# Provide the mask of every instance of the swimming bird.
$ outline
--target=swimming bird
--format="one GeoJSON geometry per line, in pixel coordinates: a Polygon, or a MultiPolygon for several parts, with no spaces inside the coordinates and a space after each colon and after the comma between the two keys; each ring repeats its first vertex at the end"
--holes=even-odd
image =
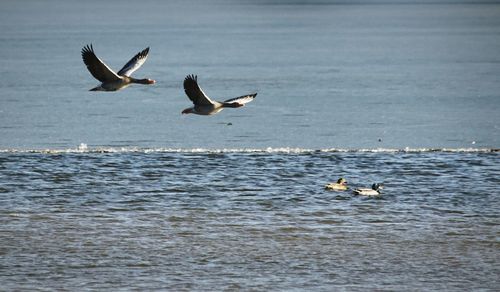
{"type": "Polygon", "coordinates": [[[187,108],[182,111],[182,114],[187,114],[191,113],[201,115],[211,115],[215,114],[219,112],[225,108],[236,108],[241,107],[245,104],[253,100],[258,93],[255,93],[234,98],[226,100],[222,102],[216,101],[211,100],[203,91],[199,86],[197,82],[197,75],[188,75],[185,79],[183,84],[185,92],[189,99],[193,102],[194,106],[187,108]]]}
{"type": "Polygon", "coordinates": [[[149,52],[149,47],[140,52],[127,62],[121,70],[117,74],[95,55],[92,44],[83,47],[81,52],[83,61],[92,75],[102,84],[89,90],[92,91],[116,91],[126,87],[134,83],[150,85],[155,83],[155,80],[149,79],[136,79],[130,76],[131,74],[142,66],[146,60],[149,52]]]}
{"type": "Polygon", "coordinates": [[[343,191],[348,189],[347,185],[347,181],[343,178],[339,178],[336,183],[330,183],[326,185],[325,184],[325,189],[330,190],[334,190],[343,191]]]}
{"type": "Polygon", "coordinates": [[[374,183],[371,188],[359,188],[354,190],[354,194],[358,195],[371,196],[376,196],[381,194],[380,190],[383,189],[383,185],[382,184],[374,183]]]}

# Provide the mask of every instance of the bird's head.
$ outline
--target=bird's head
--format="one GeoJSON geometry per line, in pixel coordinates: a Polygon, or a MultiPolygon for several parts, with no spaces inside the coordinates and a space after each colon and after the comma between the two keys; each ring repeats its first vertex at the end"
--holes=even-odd
{"type": "Polygon", "coordinates": [[[343,178],[339,178],[337,182],[338,184],[347,185],[347,181],[343,178]]]}
{"type": "Polygon", "coordinates": [[[182,113],[183,114],[188,114],[193,113],[193,108],[187,108],[183,110],[182,113]]]}

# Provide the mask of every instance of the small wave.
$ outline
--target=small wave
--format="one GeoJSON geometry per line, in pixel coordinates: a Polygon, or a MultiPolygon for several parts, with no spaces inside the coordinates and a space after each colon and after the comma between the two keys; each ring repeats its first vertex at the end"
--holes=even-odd
{"type": "Polygon", "coordinates": [[[438,152],[461,153],[485,153],[500,152],[500,148],[410,148],[408,147],[400,149],[394,148],[363,148],[359,149],[339,148],[332,148],[316,149],[304,148],[282,147],[254,148],[223,148],[219,149],[201,148],[171,148],[161,147],[157,148],[125,147],[89,147],[83,143],[76,148],[58,149],[0,149],[0,153],[30,153],[51,154],[74,153],[195,153],[206,154],[215,153],[247,153],[280,154],[299,154],[322,153],[421,153],[438,152]]]}

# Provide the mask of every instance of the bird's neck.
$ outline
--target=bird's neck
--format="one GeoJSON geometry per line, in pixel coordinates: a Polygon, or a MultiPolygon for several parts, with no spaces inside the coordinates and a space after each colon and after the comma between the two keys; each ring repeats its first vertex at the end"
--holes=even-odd
{"type": "Polygon", "coordinates": [[[145,78],[146,79],[134,79],[136,78],[128,77],[130,78],[130,82],[132,83],[145,84],[154,84],[155,82],[154,80],[145,78]]]}
{"type": "Polygon", "coordinates": [[[237,108],[243,106],[243,104],[236,102],[232,102],[234,103],[224,103],[223,102],[222,107],[233,108],[237,108]]]}

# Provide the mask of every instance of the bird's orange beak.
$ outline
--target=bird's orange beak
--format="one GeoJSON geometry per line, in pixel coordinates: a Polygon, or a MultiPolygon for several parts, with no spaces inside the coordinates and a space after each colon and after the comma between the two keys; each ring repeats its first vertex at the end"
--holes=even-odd
{"type": "Polygon", "coordinates": [[[154,84],[157,82],[155,80],[149,79],[148,80],[148,84],[154,84]]]}

